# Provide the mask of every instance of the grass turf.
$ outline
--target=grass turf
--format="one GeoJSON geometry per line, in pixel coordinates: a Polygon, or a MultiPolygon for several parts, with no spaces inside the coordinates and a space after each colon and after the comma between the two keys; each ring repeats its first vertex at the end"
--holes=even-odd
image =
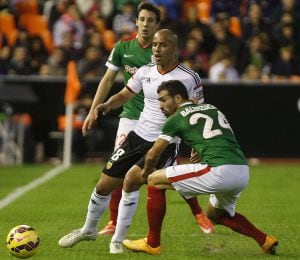
{"type": "MultiPolygon", "coordinates": [[[[91,259],[143,259],[155,257],[144,254],[126,251],[123,255],[110,255],[108,251],[110,236],[99,237],[96,242],[83,242],[70,249],[63,249],[58,247],[57,242],[60,237],[75,228],[80,227],[83,223],[89,198],[102,167],[94,164],[76,165],[48,182],[27,193],[10,205],[0,210],[0,239],[4,242],[0,243],[0,260],[13,259],[6,248],[5,241],[8,231],[13,227],[20,224],[27,224],[32,226],[38,231],[41,241],[38,252],[33,259],[87,260],[91,259]]],[[[300,208],[298,192],[298,187],[300,179],[299,164],[264,164],[251,167],[251,177],[249,185],[242,195],[237,206],[237,210],[247,216],[260,229],[277,237],[280,241],[280,245],[277,251],[279,255],[272,258],[277,259],[300,259],[299,235],[300,223],[300,208]]],[[[167,191],[167,210],[162,233],[162,254],[154,258],[165,259],[265,259],[271,257],[263,255],[255,241],[236,233],[222,226],[215,226],[216,232],[211,236],[206,236],[201,233],[188,207],[180,196],[174,191],[167,191]]],[[[17,188],[40,176],[51,167],[45,165],[18,167],[0,167],[0,199],[17,188]]],[[[127,236],[130,239],[136,239],[147,235],[147,223],[145,209],[146,190],[144,186],[141,190],[139,206],[127,236]]],[[[108,211],[99,222],[99,228],[103,227],[108,219],[108,211]]],[[[198,196],[201,205],[206,206],[207,196],[198,196]]]]}

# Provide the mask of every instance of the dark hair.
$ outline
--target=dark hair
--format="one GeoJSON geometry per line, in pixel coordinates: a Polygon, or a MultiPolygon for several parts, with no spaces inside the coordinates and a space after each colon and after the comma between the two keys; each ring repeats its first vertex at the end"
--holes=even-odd
{"type": "Polygon", "coordinates": [[[187,90],[185,86],[181,81],[177,80],[170,80],[168,81],[162,82],[160,86],[158,87],[157,92],[158,93],[163,90],[164,90],[168,91],[169,95],[169,96],[174,97],[175,95],[179,95],[183,98],[188,100],[189,99],[187,90]]]}
{"type": "Polygon", "coordinates": [[[145,10],[153,12],[156,16],[156,23],[159,23],[161,19],[161,13],[159,8],[158,8],[154,5],[150,3],[145,2],[141,2],[143,3],[139,4],[137,11],[138,17],[139,15],[139,13],[143,10],[145,10]]]}

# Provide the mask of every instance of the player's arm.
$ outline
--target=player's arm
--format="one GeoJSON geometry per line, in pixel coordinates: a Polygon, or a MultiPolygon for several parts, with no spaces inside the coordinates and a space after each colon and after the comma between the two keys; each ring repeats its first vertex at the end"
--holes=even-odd
{"type": "Polygon", "coordinates": [[[97,119],[99,114],[99,113],[105,115],[109,112],[109,111],[114,110],[120,107],[134,97],[137,93],[135,93],[132,91],[126,86],[121,91],[109,98],[106,102],[99,105],[98,105],[94,111],[94,118],[97,119]]]}
{"type": "Polygon", "coordinates": [[[148,175],[150,175],[155,169],[156,164],[157,164],[162,154],[169,144],[170,143],[166,140],[161,138],[158,138],[152,147],[147,153],[145,158],[145,162],[144,167],[142,171],[142,177],[141,175],[142,181],[142,182],[146,182],[148,175]]]}
{"type": "Polygon", "coordinates": [[[93,127],[95,123],[94,112],[93,112],[99,104],[103,103],[103,102],[107,96],[113,85],[115,79],[118,72],[117,70],[113,70],[109,68],[108,67],[105,74],[101,80],[98,85],[97,90],[92,103],[89,113],[84,121],[82,128],[82,132],[84,136],[88,133],[86,132],[93,127]]]}

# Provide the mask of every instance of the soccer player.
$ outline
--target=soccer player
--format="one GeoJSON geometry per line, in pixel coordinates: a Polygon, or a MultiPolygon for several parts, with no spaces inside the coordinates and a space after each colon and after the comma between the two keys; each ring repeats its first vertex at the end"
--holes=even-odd
{"type": "MultiPolygon", "coordinates": [[[[84,137],[89,129],[94,126],[96,120],[95,119],[92,112],[96,107],[104,101],[113,85],[113,83],[119,71],[122,70],[124,74],[124,85],[126,86],[128,80],[136,71],[140,67],[147,64],[152,61],[152,42],[154,34],[159,29],[160,19],[160,11],[157,7],[150,3],[141,3],[137,10],[137,16],[136,23],[138,30],[137,35],[133,35],[132,37],[120,40],[115,46],[106,62],[107,70],[99,84],[89,113],[85,120],[82,129],[84,137]]],[[[139,117],[144,105],[144,97],[142,92],[123,105],[122,113],[121,113],[116,137],[114,150],[116,150],[125,140],[129,132],[134,130],[135,125],[139,117]]],[[[118,207],[121,196],[122,189],[122,185],[121,185],[112,192],[109,206],[110,212],[110,220],[106,226],[99,233],[100,235],[113,234],[115,230],[116,220],[117,222],[118,207]]]]}
{"type": "Polygon", "coordinates": [[[190,100],[184,84],[177,80],[163,82],[158,89],[158,97],[162,111],[168,118],[162,129],[161,133],[151,149],[147,152],[142,173],[142,180],[148,179],[148,195],[147,206],[149,230],[147,238],[136,240],[124,240],[123,244],[129,249],[154,255],[161,253],[160,238],[161,228],[165,212],[165,189],[174,189],[187,198],[201,194],[211,194],[209,199],[207,215],[214,223],[226,226],[237,232],[252,238],[258,243],[264,253],[269,254],[274,254],[279,241],[272,236],[264,233],[258,229],[243,215],[235,211],[235,206],[240,195],[247,185],[249,178],[249,170],[246,159],[237,142],[229,123],[222,112],[212,105],[208,104],[193,104],[190,100]],[[179,137],[196,151],[201,159],[201,163],[172,166],[155,171],[155,166],[166,148],[175,137],[179,137]]]}
{"type": "MultiPolygon", "coordinates": [[[[138,202],[139,188],[142,184],[140,181],[141,173],[144,163],[144,156],[151,147],[158,136],[166,119],[159,106],[159,102],[157,99],[157,87],[164,81],[176,78],[181,80],[187,89],[189,97],[199,103],[203,102],[202,86],[199,75],[182,64],[178,64],[177,57],[177,38],[176,34],[169,30],[165,29],[155,33],[153,40],[152,48],[156,61],[140,68],[128,82],[126,86],[120,92],[113,96],[106,102],[96,107],[94,116],[97,118],[98,114],[107,114],[110,110],[118,108],[132,98],[143,89],[145,97],[144,102],[145,106],[135,127],[135,130],[129,133],[125,141],[110,157],[91,196],[88,208],[88,212],[84,226],[71,232],[59,240],[60,247],[71,247],[83,240],[95,240],[97,237],[96,227],[100,218],[107,207],[111,192],[122,183],[126,174],[124,185],[125,189],[123,192],[118,214],[117,228],[110,244],[110,253],[120,253],[123,251],[122,242],[130,224],[138,202]]],[[[173,164],[176,158],[178,139],[174,139],[162,156],[156,167],[161,168],[173,164]]],[[[211,233],[213,227],[210,221],[202,211],[198,204],[196,217],[199,225],[204,228],[206,232],[211,233]]]]}

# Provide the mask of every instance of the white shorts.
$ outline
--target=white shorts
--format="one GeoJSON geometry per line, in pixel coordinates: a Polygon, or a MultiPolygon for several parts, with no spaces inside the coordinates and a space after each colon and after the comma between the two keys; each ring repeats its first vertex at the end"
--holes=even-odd
{"type": "Polygon", "coordinates": [[[125,118],[120,118],[117,132],[115,141],[115,145],[114,150],[116,150],[120,145],[124,143],[126,139],[129,132],[134,130],[137,122],[139,121],[137,120],[136,120],[125,118]]]}
{"type": "Polygon", "coordinates": [[[235,216],[235,207],[240,194],[248,184],[249,176],[249,167],[246,165],[224,165],[215,167],[211,167],[206,164],[186,164],[182,165],[172,166],[166,168],[166,175],[171,184],[180,194],[186,198],[189,198],[201,194],[210,194],[210,203],[216,208],[223,209],[227,211],[231,216],[235,216]]]}

